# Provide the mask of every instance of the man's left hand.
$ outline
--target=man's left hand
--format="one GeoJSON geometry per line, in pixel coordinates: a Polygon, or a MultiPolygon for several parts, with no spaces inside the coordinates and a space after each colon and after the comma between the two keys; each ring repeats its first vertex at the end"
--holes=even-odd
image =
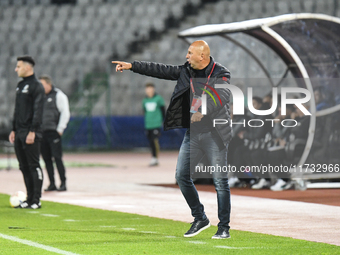
{"type": "Polygon", "coordinates": [[[203,115],[199,112],[197,112],[193,114],[191,118],[191,123],[202,121],[200,120],[205,116],[203,115]]]}
{"type": "Polygon", "coordinates": [[[34,144],[35,136],[35,132],[29,132],[26,138],[26,144],[34,144]]]}

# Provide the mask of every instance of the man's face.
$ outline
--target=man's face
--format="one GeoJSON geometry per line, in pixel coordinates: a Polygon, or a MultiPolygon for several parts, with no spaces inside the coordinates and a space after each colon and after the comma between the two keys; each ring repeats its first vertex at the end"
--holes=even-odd
{"type": "Polygon", "coordinates": [[[289,116],[293,113],[294,109],[292,108],[287,107],[286,110],[286,116],[289,116]]]}
{"type": "Polygon", "coordinates": [[[280,105],[278,108],[278,115],[280,116],[284,116],[282,114],[281,107],[280,105]]]}
{"type": "MultiPolygon", "coordinates": [[[[295,104],[294,106],[294,110],[298,115],[299,116],[304,116],[304,113],[299,109],[301,108],[298,108],[295,104]]],[[[305,103],[303,103],[302,106],[306,108],[308,111],[309,107],[309,104],[305,103]]]]}
{"type": "Polygon", "coordinates": [[[190,46],[187,53],[186,58],[188,62],[193,69],[198,69],[200,64],[201,59],[202,59],[201,55],[198,50],[197,47],[191,46],[190,46]]]}
{"type": "Polygon", "coordinates": [[[261,107],[263,105],[256,100],[252,100],[253,106],[256,110],[259,110],[261,107]]]}
{"type": "Polygon", "coordinates": [[[147,97],[152,98],[154,96],[155,92],[155,91],[154,87],[150,86],[149,86],[145,88],[145,92],[147,96],[147,97]]]}
{"type": "Polygon", "coordinates": [[[266,96],[263,98],[263,102],[266,103],[268,103],[270,106],[271,108],[273,101],[272,103],[272,98],[270,96],[266,96]]]}
{"type": "Polygon", "coordinates": [[[320,92],[320,90],[319,92],[318,90],[314,92],[315,103],[317,104],[321,102],[322,100],[322,96],[320,92]]]}
{"type": "Polygon", "coordinates": [[[45,94],[47,94],[51,91],[52,87],[51,85],[47,83],[44,79],[40,79],[40,81],[42,84],[44,88],[45,92],[45,94]]]}
{"type": "Polygon", "coordinates": [[[21,61],[17,61],[17,66],[16,64],[15,72],[17,72],[18,77],[25,77],[29,76],[27,74],[29,71],[31,67],[30,66],[28,63],[21,61]]]}

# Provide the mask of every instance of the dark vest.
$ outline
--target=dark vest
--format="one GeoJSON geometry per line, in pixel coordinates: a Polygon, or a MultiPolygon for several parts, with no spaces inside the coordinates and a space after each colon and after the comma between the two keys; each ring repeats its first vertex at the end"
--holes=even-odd
{"type": "Polygon", "coordinates": [[[57,128],[59,120],[60,114],[59,109],[58,111],[56,100],[57,91],[58,90],[53,87],[49,94],[46,95],[44,103],[43,117],[42,126],[43,131],[51,130],[55,131],[57,128]]]}

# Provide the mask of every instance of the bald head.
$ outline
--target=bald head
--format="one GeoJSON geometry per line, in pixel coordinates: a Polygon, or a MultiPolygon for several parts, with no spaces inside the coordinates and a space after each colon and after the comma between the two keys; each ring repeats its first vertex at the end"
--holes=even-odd
{"type": "Polygon", "coordinates": [[[210,62],[210,50],[209,46],[206,42],[202,40],[199,40],[194,42],[190,45],[186,58],[188,62],[193,69],[200,70],[205,68],[210,62]]]}
{"type": "Polygon", "coordinates": [[[190,45],[192,46],[198,51],[199,51],[200,54],[204,54],[205,57],[209,58],[210,56],[210,50],[209,46],[206,41],[201,40],[199,40],[194,42],[190,45]]]}

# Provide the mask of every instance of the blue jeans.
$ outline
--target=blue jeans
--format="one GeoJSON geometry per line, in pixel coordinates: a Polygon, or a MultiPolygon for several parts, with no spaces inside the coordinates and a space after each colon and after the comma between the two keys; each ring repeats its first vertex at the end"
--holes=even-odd
{"type": "MultiPolygon", "coordinates": [[[[217,134],[210,132],[206,133],[190,134],[190,130],[188,129],[184,137],[179,153],[176,169],[176,180],[185,199],[191,210],[192,216],[197,220],[205,220],[207,217],[204,211],[204,207],[200,202],[198,194],[192,179],[191,177],[190,166],[195,166],[203,155],[206,155],[210,166],[226,166],[226,161],[227,147],[224,146],[220,138],[217,134]]],[[[228,179],[225,174],[223,178],[214,174],[212,176],[217,194],[218,208],[219,227],[223,227],[229,229],[230,215],[231,206],[230,201],[230,191],[228,181],[228,179]]]]}

